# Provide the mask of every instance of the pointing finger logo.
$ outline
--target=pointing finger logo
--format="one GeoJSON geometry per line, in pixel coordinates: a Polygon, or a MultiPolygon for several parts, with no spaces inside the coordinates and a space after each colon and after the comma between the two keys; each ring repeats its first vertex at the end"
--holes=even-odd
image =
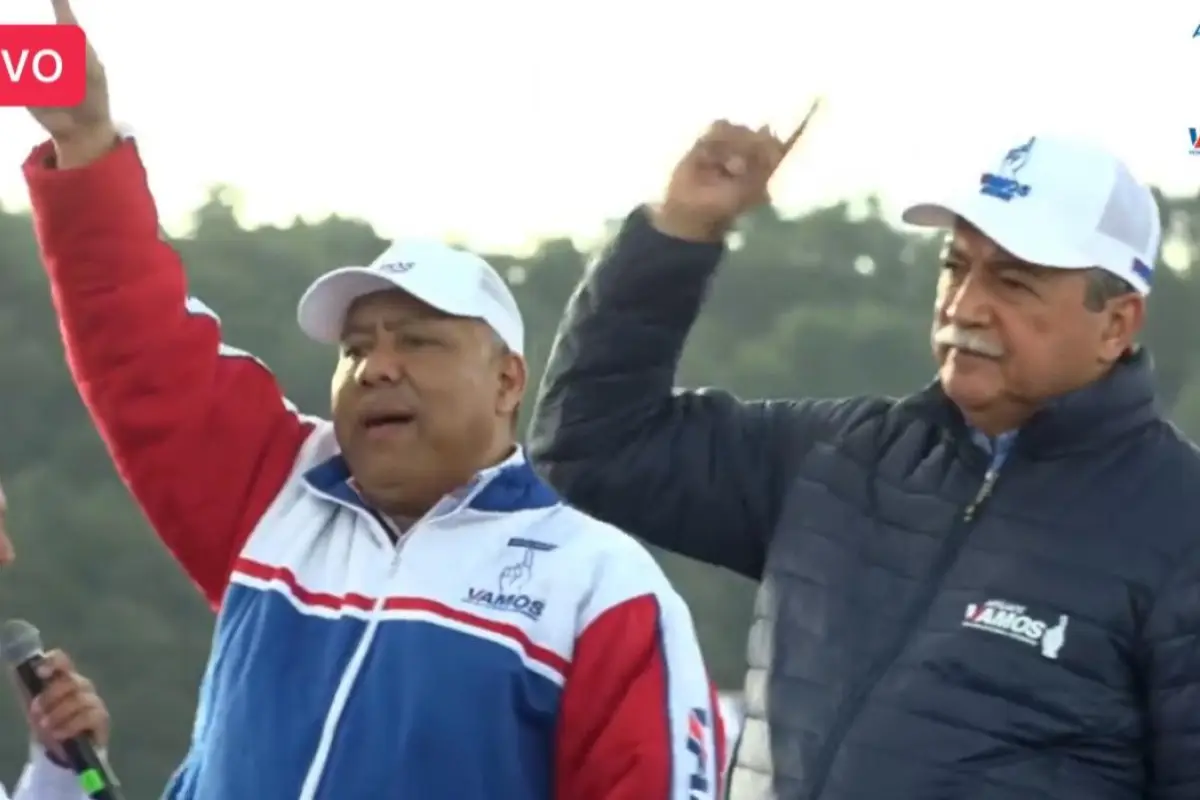
{"type": "Polygon", "coordinates": [[[531,548],[526,548],[521,562],[505,567],[501,572],[499,578],[499,587],[502,594],[518,593],[531,580],[534,552],[531,548]]]}

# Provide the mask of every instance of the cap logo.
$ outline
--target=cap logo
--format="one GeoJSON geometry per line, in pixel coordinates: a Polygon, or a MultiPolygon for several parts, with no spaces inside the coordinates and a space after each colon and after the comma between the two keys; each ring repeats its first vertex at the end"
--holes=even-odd
{"type": "Polygon", "coordinates": [[[1134,258],[1131,265],[1131,272],[1149,285],[1152,283],[1153,275],[1153,265],[1144,262],[1137,258],[1134,258]]]}
{"type": "Polygon", "coordinates": [[[401,274],[409,271],[414,268],[416,262],[390,262],[382,264],[377,269],[384,274],[401,274]]]}
{"type": "Polygon", "coordinates": [[[1031,137],[1028,141],[1007,151],[996,172],[983,173],[981,177],[980,193],[1007,202],[1017,198],[1028,197],[1032,187],[1017,180],[1017,175],[1027,164],[1037,137],[1031,137]]]}

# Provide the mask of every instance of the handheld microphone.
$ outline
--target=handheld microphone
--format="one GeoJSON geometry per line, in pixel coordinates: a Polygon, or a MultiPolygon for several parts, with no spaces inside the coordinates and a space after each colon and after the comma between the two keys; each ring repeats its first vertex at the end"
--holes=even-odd
{"type": "MultiPolygon", "coordinates": [[[[22,620],[9,620],[0,625],[0,659],[10,667],[31,698],[40,695],[46,684],[37,674],[37,668],[46,660],[39,632],[32,624],[22,620]]],[[[77,774],[84,794],[93,800],[124,800],[118,781],[106,761],[86,737],[77,737],[60,743],[68,765],[77,774]]]]}

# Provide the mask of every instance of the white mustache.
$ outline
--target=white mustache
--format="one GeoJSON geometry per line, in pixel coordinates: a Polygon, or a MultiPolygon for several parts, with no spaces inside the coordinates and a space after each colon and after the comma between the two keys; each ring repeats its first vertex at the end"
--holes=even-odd
{"type": "Polygon", "coordinates": [[[942,346],[948,346],[987,357],[992,358],[1000,358],[1003,354],[1002,348],[979,333],[952,324],[939,328],[934,337],[935,343],[942,346]]]}

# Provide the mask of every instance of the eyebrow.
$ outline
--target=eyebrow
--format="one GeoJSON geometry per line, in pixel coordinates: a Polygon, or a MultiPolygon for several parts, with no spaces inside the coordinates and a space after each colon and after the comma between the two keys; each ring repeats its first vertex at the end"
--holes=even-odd
{"type": "MultiPolygon", "coordinates": [[[[427,309],[413,309],[400,317],[386,318],[381,323],[385,331],[393,332],[415,323],[428,322],[434,322],[454,318],[449,315],[431,308],[427,309]]],[[[380,325],[348,321],[344,326],[341,333],[342,338],[354,335],[362,335],[373,334],[380,325]]]]}
{"type": "MultiPolygon", "coordinates": [[[[1032,276],[1042,274],[1045,268],[1022,260],[1010,254],[1002,252],[986,262],[989,266],[1024,272],[1032,276]]],[[[971,257],[959,247],[950,244],[942,258],[949,260],[969,261],[971,257]]]]}

